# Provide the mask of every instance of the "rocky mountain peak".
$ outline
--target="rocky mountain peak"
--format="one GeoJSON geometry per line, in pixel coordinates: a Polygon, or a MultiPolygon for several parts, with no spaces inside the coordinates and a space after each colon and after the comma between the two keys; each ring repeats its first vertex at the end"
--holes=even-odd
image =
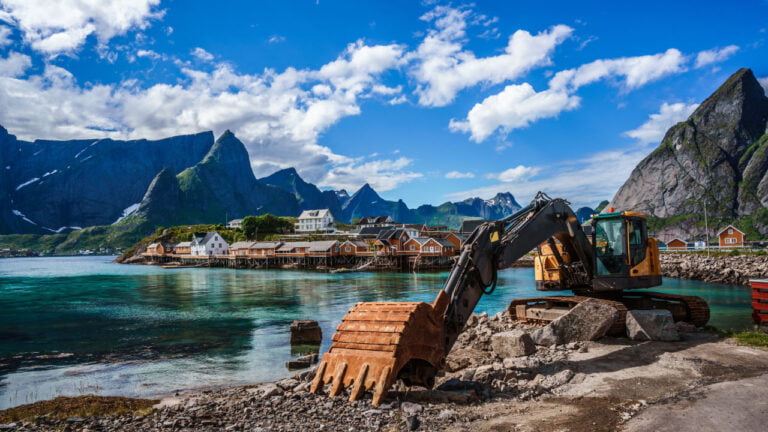
{"type": "Polygon", "coordinates": [[[768,100],[762,87],[750,69],[739,69],[705,100],[686,121],[676,124],[667,131],[659,147],[639,163],[611,201],[611,206],[618,209],[640,211],[656,217],[684,216],[698,219],[706,207],[710,217],[732,220],[758,212],[768,214],[768,136],[765,131],[768,121],[768,100]]]}

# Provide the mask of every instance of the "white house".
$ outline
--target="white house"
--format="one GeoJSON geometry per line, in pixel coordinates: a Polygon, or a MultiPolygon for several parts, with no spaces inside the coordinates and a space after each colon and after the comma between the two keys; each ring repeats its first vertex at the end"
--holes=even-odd
{"type": "Polygon", "coordinates": [[[242,223],[243,219],[234,219],[228,222],[228,227],[231,228],[242,228],[242,223]]]}
{"type": "Polygon", "coordinates": [[[228,253],[229,245],[217,232],[208,232],[206,233],[194,233],[193,240],[191,244],[190,251],[192,256],[200,256],[223,255],[228,253]]]}
{"type": "Polygon", "coordinates": [[[295,224],[295,232],[313,232],[318,231],[331,232],[335,231],[333,214],[327,209],[320,209],[318,210],[304,210],[298,218],[298,223],[295,224]]]}

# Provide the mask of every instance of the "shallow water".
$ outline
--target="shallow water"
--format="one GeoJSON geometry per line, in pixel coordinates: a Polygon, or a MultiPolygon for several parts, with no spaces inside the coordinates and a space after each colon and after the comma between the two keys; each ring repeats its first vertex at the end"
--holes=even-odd
{"type": "MultiPolygon", "coordinates": [[[[150,396],[205,386],[274,380],[288,375],[284,362],[297,356],[288,345],[290,321],[303,318],[319,320],[324,336],[321,352],[328,349],[330,336],[346,311],[358,301],[431,301],[442,286],[447,273],[404,274],[400,273],[357,273],[335,274],[280,270],[178,269],[112,264],[111,257],[0,258],[0,409],[61,395],[95,393],[103,395],[150,396]]],[[[720,328],[750,328],[750,292],[748,288],[666,278],[661,291],[703,296],[712,307],[712,324],[720,328]]],[[[497,292],[483,298],[475,312],[500,313],[513,298],[536,296],[532,269],[522,268],[500,271],[497,292]]]]}

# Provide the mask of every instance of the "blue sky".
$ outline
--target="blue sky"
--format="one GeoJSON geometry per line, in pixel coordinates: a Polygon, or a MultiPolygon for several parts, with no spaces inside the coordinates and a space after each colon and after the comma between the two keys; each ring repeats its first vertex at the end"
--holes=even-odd
{"type": "Polygon", "coordinates": [[[717,2],[654,2],[620,5],[595,2],[500,2],[453,3],[430,1],[224,1],[215,3],[193,0],[0,0],[0,124],[22,139],[64,139],[90,137],[155,138],[212,129],[217,135],[230,128],[247,145],[257,177],[294,165],[305,179],[327,188],[346,188],[351,193],[367,181],[388,199],[404,198],[409,207],[511,191],[522,203],[540,189],[582,205],[610,199],[638,161],[656,146],[668,127],[682,119],[739,67],[749,67],[768,88],[768,1],[741,1],[738,7],[717,2]]]}

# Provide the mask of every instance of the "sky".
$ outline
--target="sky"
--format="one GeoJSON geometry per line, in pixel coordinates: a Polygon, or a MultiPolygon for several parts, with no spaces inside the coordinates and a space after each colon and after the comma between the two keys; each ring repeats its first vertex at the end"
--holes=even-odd
{"type": "Polygon", "coordinates": [[[509,191],[523,204],[541,190],[580,205],[594,205],[613,196],[637,163],[657,146],[668,127],[684,119],[730,75],[743,66],[751,69],[768,89],[768,0],[724,2],[558,2],[479,1],[472,3],[429,1],[269,1],[221,0],[0,0],[0,125],[24,140],[89,138],[152,139],[211,130],[218,136],[229,128],[245,143],[257,178],[287,167],[295,167],[303,178],[325,188],[355,190],[367,182],[386,199],[403,199],[411,207],[509,191]]]}

